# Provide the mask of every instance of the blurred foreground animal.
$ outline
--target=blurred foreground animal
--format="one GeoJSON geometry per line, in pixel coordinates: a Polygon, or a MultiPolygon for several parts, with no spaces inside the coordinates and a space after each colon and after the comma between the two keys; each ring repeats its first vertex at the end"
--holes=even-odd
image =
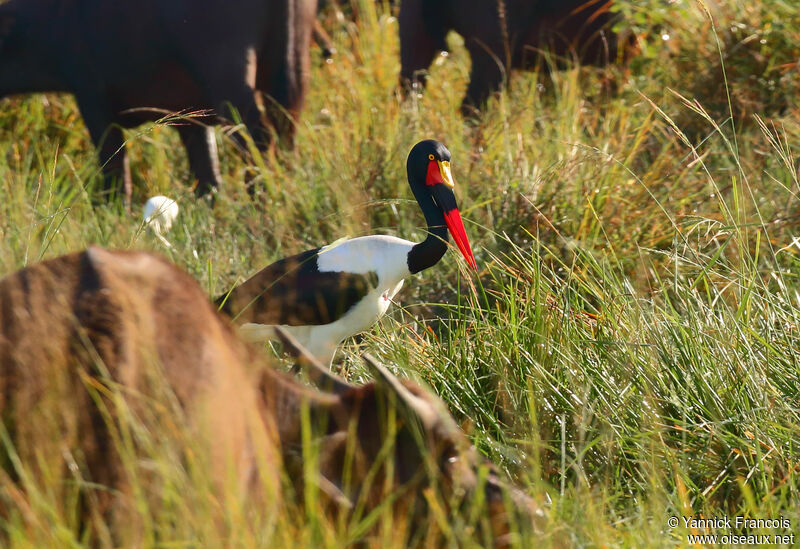
{"type": "MultiPolygon", "coordinates": [[[[342,463],[355,459],[353,482],[342,490],[349,500],[367,497],[368,507],[377,506],[385,495],[377,486],[369,487],[367,496],[354,479],[367,478],[374,463],[368,456],[377,456],[385,442],[385,436],[375,437],[386,426],[380,410],[388,404],[392,405],[399,419],[397,436],[393,448],[396,483],[431,488],[438,484],[449,512],[475,512],[475,497],[484,498],[487,513],[483,520],[486,533],[491,531],[496,543],[504,546],[508,541],[509,527],[518,531],[529,531],[540,526],[544,514],[526,494],[516,488],[506,485],[493,465],[470,444],[440,399],[413,382],[400,380],[368,354],[362,357],[376,382],[362,386],[352,385],[332,373],[293,339],[287,330],[277,326],[276,331],[286,350],[296,358],[298,369],[303,370],[317,386],[340,397],[350,412],[342,417],[349,423],[353,421],[352,410],[356,410],[358,437],[361,452],[353,456],[341,434],[346,427],[346,422],[327,426],[327,434],[322,443],[322,453],[330,458],[324,466],[335,464],[331,471],[321,471],[325,477],[335,477],[342,463]]],[[[427,521],[430,509],[423,499],[416,494],[399,505],[410,514],[412,524],[427,521]]],[[[287,459],[286,466],[289,471],[301,472],[299,461],[287,459]]],[[[318,414],[323,426],[332,417],[326,409],[314,411],[318,414]]]]}
{"type": "Polygon", "coordinates": [[[377,380],[364,386],[349,385],[327,373],[288,338],[286,344],[324,388],[312,389],[265,364],[265,358],[239,340],[191,276],[155,255],[138,252],[114,252],[93,248],[29,266],[0,280],[0,407],[5,436],[0,447],[0,522],[11,515],[32,520],[25,491],[36,490],[55,498],[54,506],[82,505],[82,540],[135,546],[147,513],[156,522],[163,500],[165,466],[152,449],[166,445],[166,455],[182,455],[180,468],[207,466],[197,476],[213,484],[213,504],[223,524],[230,504],[259,516],[276,512],[295,495],[301,505],[308,496],[330,515],[357,513],[369,532],[381,514],[369,514],[383,504],[400,534],[410,541],[437,539],[437,512],[473,521],[476,539],[507,542],[506,533],[530,527],[537,510],[521,491],[502,482],[492,465],[471,446],[438,399],[412,382],[401,382],[379,365],[372,364],[377,380]]]}
{"type": "Polygon", "coordinates": [[[427,239],[418,243],[386,235],[367,236],[341,241],[280,260],[268,266],[216,300],[217,304],[241,326],[243,335],[249,340],[256,341],[271,338],[275,325],[282,325],[322,363],[330,365],[338,345],[346,338],[369,329],[387,311],[392,300],[402,287],[405,278],[431,267],[440,261],[448,247],[449,231],[462,255],[473,269],[477,268],[453,192],[454,184],[450,169],[451,154],[444,145],[436,141],[426,140],[416,144],[409,153],[407,161],[408,182],[427,222],[427,239]]]}
{"type": "MultiPolygon", "coordinates": [[[[316,0],[145,0],[137,2],[109,2],[101,0],[10,0],[0,5],[0,98],[14,94],[37,92],[68,92],[74,94],[82,116],[98,152],[105,179],[105,193],[113,194],[121,184],[129,201],[132,186],[122,129],[164,118],[168,113],[202,111],[207,115],[174,122],[188,154],[190,167],[197,179],[196,194],[204,195],[220,184],[215,136],[207,124],[234,118],[231,109],[235,110],[259,147],[266,147],[271,141],[270,129],[261,119],[255,91],[266,93],[265,106],[269,122],[281,135],[291,139],[296,118],[302,106],[308,81],[310,37],[316,14],[316,0]]],[[[243,149],[245,142],[235,133],[243,149]]]]}
{"type": "MultiPolygon", "coordinates": [[[[505,77],[513,69],[536,68],[542,51],[547,51],[555,55],[559,67],[566,58],[585,64],[603,65],[625,57],[632,51],[632,41],[621,38],[609,28],[619,17],[610,11],[614,0],[506,0],[502,2],[495,0],[402,0],[399,16],[401,55],[401,80],[406,85],[417,83],[424,86],[427,78],[426,73],[436,54],[447,49],[446,35],[453,30],[462,36],[472,62],[470,80],[462,108],[466,112],[481,107],[492,92],[499,90],[505,77]]],[[[545,63],[540,67],[546,71],[550,67],[545,63]]]]}

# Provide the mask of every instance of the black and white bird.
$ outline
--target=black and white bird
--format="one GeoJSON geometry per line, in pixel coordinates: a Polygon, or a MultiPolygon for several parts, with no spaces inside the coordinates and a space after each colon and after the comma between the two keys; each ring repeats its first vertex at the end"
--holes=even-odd
{"type": "Polygon", "coordinates": [[[435,265],[446,252],[448,245],[448,229],[469,266],[478,270],[456,202],[450,166],[451,155],[445,146],[437,141],[427,140],[414,145],[407,159],[408,182],[426,220],[428,235],[423,242],[415,243],[392,236],[381,235],[367,236],[340,241],[277,261],[216,300],[221,310],[232,317],[246,339],[253,341],[273,339],[274,326],[282,326],[321,363],[330,365],[338,345],[345,339],[368,329],[384,314],[406,278],[435,265]]]}

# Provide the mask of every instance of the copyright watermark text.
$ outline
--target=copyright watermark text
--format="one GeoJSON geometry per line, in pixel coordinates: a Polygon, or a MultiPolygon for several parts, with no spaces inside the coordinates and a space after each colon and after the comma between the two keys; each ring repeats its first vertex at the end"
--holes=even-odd
{"type": "Polygon", "coordinates": [[[795,535],[792,531],[791,521],[785,517],[758,519],[739,516],[730,517],[726,516],[709,517],[687,516],[670,516],[666,522],[670,530],[674,530],[680,527],[687,530],[687,543],[692,544],[715,545],[765,545],[774,544],[795,546],[795,535]]]}

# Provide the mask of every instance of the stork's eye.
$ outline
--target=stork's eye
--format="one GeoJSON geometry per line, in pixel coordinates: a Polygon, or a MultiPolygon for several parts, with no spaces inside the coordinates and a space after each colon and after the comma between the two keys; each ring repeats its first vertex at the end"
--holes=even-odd
{"type": "Polygon", "coordinates": [[[428,157],[430,161],[431,161],[435,160],[435,156],[433,154],[429,154],[428,157]]]}

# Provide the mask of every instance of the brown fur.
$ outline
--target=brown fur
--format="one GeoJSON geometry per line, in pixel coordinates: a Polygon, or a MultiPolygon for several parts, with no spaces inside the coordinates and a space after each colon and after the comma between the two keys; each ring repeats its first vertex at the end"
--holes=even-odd
{"type": "MultiPolygon", "coordinates": [[[[30,266],[0,281],[0,410],[22,462],[34,468],[34,472],[58,478],[67,474],[65,455],[74,456],[83,479],[121,490],[121,499],[104,490],[87,490],[85,497],[96,504],[92,508],[105,518],[112,509],[129,506],[125,493],[128,480],[109,429],[126,428],[103,418],[102,407],[107,407],[113,414],[120,409],[110,389],[118,386],[127,406],[142,422],[155,415],[154,402],[173,413],[172,396],[187,416],[192,436],[210,455],[210,469],[217,491],[225,491],[228,471],[235,470],[240,489],[252,480],[257,449],[275,471],[280,463],[275,430],[268,417],[259,416],[254,383],[245,366],[251,361],[250,353],[218,315],[192,278],[161,259],[143,253],[112,252],[93,247],[87,252],[72,254],[30,266]],[[102,405],[94,401],[103,394],[102,405]]],[[[270,497],[277,502],[277,480],[270,497]]]]}
{"type": "MultiPolygon", "coordinates": [[[[431,527],[425,494],[440,494],[445,507],[456,508],[481,490],[486,504],[487,526],[498,540],[511,524],[502,495],[507,491],[529,524],[531,503],[519,490],[505,487],[493,467],[471,446],[438,399],[411,382],[401,383],[393,377],[359,387],[342,384],[339,392],[324,392],[307,387],[264,364],[265,359],[239,340],[191,277],[159,257],[139,252],[114,252],[94,248],[35,264],[0,280],[0,412],[20,460],[34,477],[68,490],[60,479],[77,476],[117,490],[113,492],[86,487],[81,491],[87,510],[93,513],[95,526],[108,522],[115,530],[131,526],[130,474],[147,475],[138,462],[124,463],[114,433],[125,428],[122,411],[154,428],[184,415],[194,449],[198,445],[209,458],[209,471],[216,494],[252,494],[259,505],[273,508],[281,503],[281,471],[285,471],[300,499],[309,488],[303,479],[316,478],[315,484],[332,513],[349,513],[361,498],[367,511],[391,496],[401,494],[393,506],[398,517],[406,516],[414,532],[431,527]],[[319,451],[318,472],[308,477],[302,440],[311,440],[319,451]],[[311,438],[303,437],[303,410],[307,410],[313,432],[311,438]],[[416,407],[406,405],[397,390],[415,395],[416,407]]],[[[5,446],[0,446],[0,466],[14,479],[17,471],[5,446]]],[[[0,515],[17,503],[0,495],[0,515]]]]}

